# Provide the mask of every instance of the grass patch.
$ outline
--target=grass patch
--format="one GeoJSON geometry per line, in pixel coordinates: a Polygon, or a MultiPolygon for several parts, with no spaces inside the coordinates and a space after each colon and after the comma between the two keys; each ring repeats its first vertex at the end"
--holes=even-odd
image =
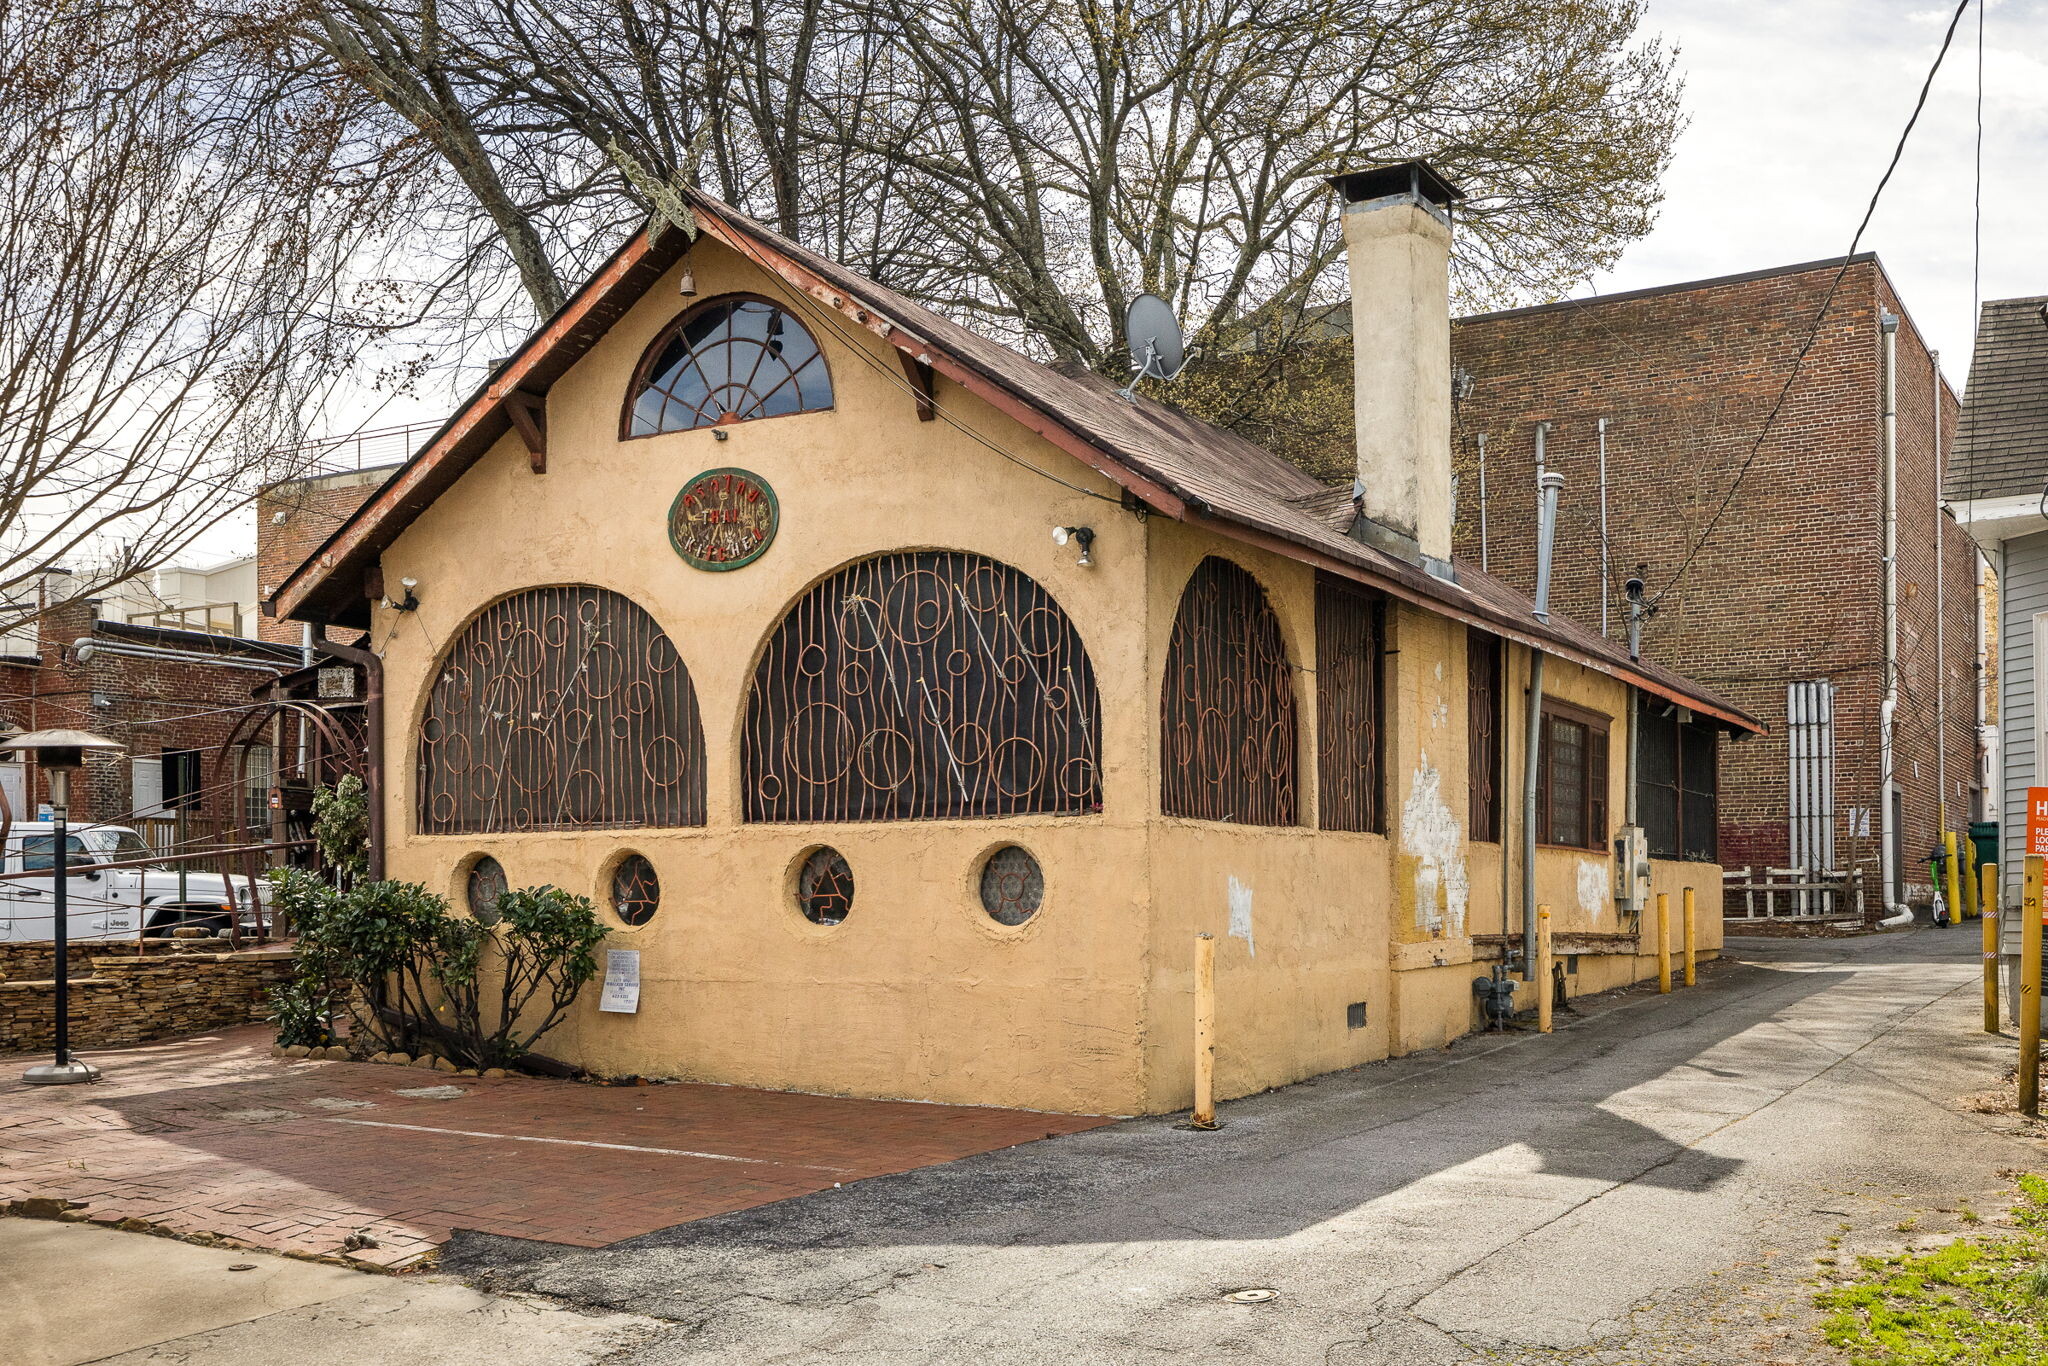
{"type": "Polygon", "coordinates": [[[2037,1366],[2048,1361],[2048,1178],[2021,1174],[2010,1232],[1968,1236],[1936,1251],[1859,1258],[1856,1277],[1818,1293],[1816,1303],[1826,1314],[1821,1328],[1830,1344],[1845,1352],[1852,1366],[2037,1366]]]}

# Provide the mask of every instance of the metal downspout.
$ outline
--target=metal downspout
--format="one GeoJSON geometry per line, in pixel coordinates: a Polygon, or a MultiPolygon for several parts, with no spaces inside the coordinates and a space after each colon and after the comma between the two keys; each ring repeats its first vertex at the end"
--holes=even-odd
{"type": "MultiPolygon", "coordinates": [[[[1533,982],[1536,974],[1537,928],[1535,863],[1538,784],[1546,655],[1541,650],[1532,648],[1525,751],[1522,839],[1522,896],[1523,978],[1533,982]]],[[[1546,470],[1538,478],[1539,517],[1534,614],[1539,621],[1547,622],[1552,556],[1558,498],[1564,482],[1563,476],[1546,470]]],[[[1538,424],[1538,445],[1540,451],[1545,424],[1538,424]]]]}
{"type": "Polygon", "coordinates": [[[371,650],[342,644],[326,637],[326,622],[314,623],[315,638],[321,648],[339,658],[362,666],[365,672],[366,778],[369,834],[368,877],[373,880],[383,879],[385,872],[385,843],[383,673],[381,658],[371,650]]]}
{"type": "Polygon", "coordinates": [[[1897,418],[1896,395],[1897,315],[1881,311],[1883,386],[1882,448],[1884,540],[1883,545],[1884,691],[1880,712],[1881,788],[1880,827],[1880,873],[1887,914],[1878,924],[1891,928],[1912,923],[1912,910],[1897,894],[1901,832],[1896,809],[1898,789],[1895,770],[1895,730],[1899,693],[1898,660],[1897,496],[1897,418]]]}
{"type": "MultiPolygon", "coordinates": [[[[1947,736],[1946,713],[1947,678],[1945,644],[1945,522],[1942,495],[1942,425],[1941,382],[1938,350],[1929,350],[1933,384],[1933,429],[1936,617],[1935,630],[1936,673],[1935,696],[1935,717],[1938,839],[1950,829],[1947,813],[1949,790],[1946,761],[1947,736]]],[[[1957,907],[1950,907],[1951,920],[1957,920],[1961,917],[1957,907]]]]}

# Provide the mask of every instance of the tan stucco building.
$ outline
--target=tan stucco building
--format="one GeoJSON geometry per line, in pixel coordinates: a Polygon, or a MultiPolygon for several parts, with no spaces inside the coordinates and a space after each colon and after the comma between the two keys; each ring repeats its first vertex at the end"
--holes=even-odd
{"type": "MultiPolygon", "coordinates": [[[[1624,822],[1632,700],[1706,738],[1755,725],[1700,689],[1560,620],[1448,555],[1448,443],[1447,200],[1430,180],[1387,194],[1379,182],[1348,186],[1354,268],[1385,280],[1383,248],[1409,263],[1361,314],[1383,347],[1426,351],[1361,375],[1361,451],[1428,469],[1362,504],[1226,432],[985,340],[699,196],[694,235],[663,225],[633,240],[275,595],[278,615],[362,630],[381,667],[379,840],[383,871],[464,900],[474,888],[550,883],[591,896],[641,962],[637,1013],[604,1014],[591,991],[546,1051],[588,1068],[803,1090],[1098,1112],[1171,1111],[1191,1098],[1190,979],[1197,933],[1218,936],[1218,1091],[1235,1095],[1453,1039],[1479,1025],[1472,980],[1522,940],[1523,716],[1532,650],[1548,658],[1534,896],[1549,905],[1576,991],[1600,990],[1653,973],[1652,945],[1616,905],[1611,840],[1624,822]]],[[[1658,863],[1657,890],[1699,889],[1702,949],[1719,947],[1718,867],[1658,863]]]]}

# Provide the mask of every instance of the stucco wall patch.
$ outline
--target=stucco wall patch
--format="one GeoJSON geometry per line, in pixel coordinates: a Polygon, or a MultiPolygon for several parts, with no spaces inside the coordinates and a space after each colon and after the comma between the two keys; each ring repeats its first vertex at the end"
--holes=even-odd
{"type": "Polygon", "coordinates": [[[1431,764],[1427,752],[1420,754],[1409,794],[1404,804],[1401,827],[1402,849],[1417,860],[1415,876],[1417,926],[1435,932],[1446,929],[1455,936],[1465,934],[1469,885],[1464,853],[1464,833],[1456,816],[1443,797],[1441,773],[1431,764]]]}
{"type": "Polygon", "coordinates": [[[1233,875],[1228,880],[1229,936],[1242,939],[1246,943],[1249,956],[1255,956],[1252,906],[1253,902],[1252,888],[1233,875]]]}
{"type": "Polygon", "coordinates": [[[1577,892],[1579,905],[1589,918],[1596,921],[1607,902],[1608,888],[1608,871],[1606,865],[1580,859],[1577,870],[1577,892]]]}

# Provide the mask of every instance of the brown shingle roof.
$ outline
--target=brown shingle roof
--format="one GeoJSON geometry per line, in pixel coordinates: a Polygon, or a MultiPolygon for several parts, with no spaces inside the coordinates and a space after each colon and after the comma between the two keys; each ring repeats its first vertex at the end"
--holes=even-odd
{"type": "MultiPolygon", "coordinates": [[[[1083,369],[1036,362],[774,233],[713,198],[689,195],[703,230],[782,279],[798,312],[830,332],[862,327],[990,401],[1155,509],[1367,583],[1441,613],[1608,672],[1745,730],[1763,729],[1752,717],[1697,683],[1648,662],[1629,660],[1624,647],[1559,618],[1537,622],[1529,599],[1463,561],[1452,584],[1348,536],[1349,502],[1290,463],[1233,433],[1151,399],[1127,400],[1111,383],[1083,369]]],[[[359,624],[362,596],[351,585],[410,521],[506,430],[505,401],[514,391],[542,392],[689,246],[681,233],[663,230],[634,238],[446,426],[281,587],[270,604],[282,613],[359,624]]]]}
{"type": "Polygon", "coordinates": [[[2041,493],[2048,480],[2048,314],[2048,296],[1988,301],[1982,305],[1967,390],[1943,491],[1945,499],[1956,501],[2041,493]]]}

